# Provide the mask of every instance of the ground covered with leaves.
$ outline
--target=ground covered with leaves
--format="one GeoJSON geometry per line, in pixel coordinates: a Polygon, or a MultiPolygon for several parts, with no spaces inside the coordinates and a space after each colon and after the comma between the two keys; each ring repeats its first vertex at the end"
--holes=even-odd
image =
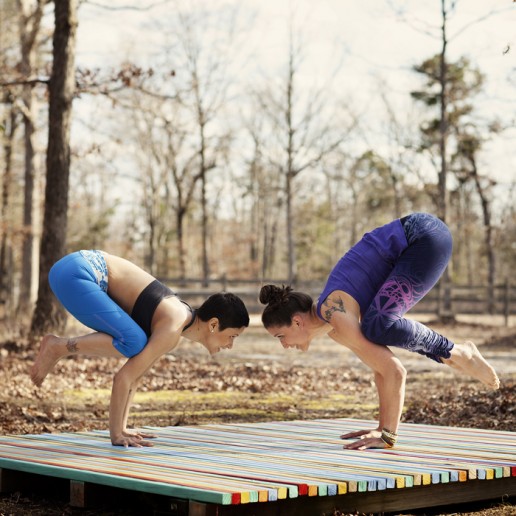
{"type": "MultiPolygon", "coordinates": [[[[143,381],[131,413],[131,426],[152,426],[189,425],[212,423],[347,417],[373,419],[377,417],[377,402],[372,374],[349,352],[326,338],[314,343],[308,353],[285,351],[257,325],[246,331],[232,351],[209,357],[202,347],[185,341],[176,351],[159,361],[143,381]]],[[[109,397],[113,374],[122,363],[116,360],[75,357],[61,361],[39,389],[31,384],[28,373],[37,348],[22,339],[5,337],[0,343],[0,434],[17,434],[89,430],[107,427],[109,397]]],[[[516,431],[516,329],[499,325],[462,322],[446,326],[432,326],[456,341],[471,339],[499,372],[502,383],[499,391],[489,391],[477,382],[457,376],[454,372],[423,357],[402,351],[397,352],[408,370],[407,393],[403,421],[407,422],[516,431]]],[[[132,514],[131,509],[108,507],[91,512],[70,507],[66,501],[47,500],[39,493],[8,493],[0,495],[0,515],[115,514],[132,514]]],[[[457,508],[449,509],[455,514],[471,514],[486,516],[507,516],[516,512],[514,499],[495,506],[457,508]]],[[[442,514],[437,510],[424,514],[442,514]]]]}

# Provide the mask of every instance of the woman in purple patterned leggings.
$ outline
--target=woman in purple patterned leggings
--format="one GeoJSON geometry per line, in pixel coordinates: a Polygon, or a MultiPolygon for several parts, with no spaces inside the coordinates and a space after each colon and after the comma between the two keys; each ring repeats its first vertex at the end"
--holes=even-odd
{"type": "Polygon", "coordinates": [[[260,301],[266,306],[262,315],[262,322],[270,334],[279,339],[284,348],[294,347],[306,352],[313,337],[327,334],[335,341],[350,348],[367,365],[374,371],[379,398],[379,426],[373,430],[362,430],[342,435],[343,439],[360,438],[345,447],[351,449],[392,447],[395,443],[404,400],[406,372],[400,361],[387,346],[395,346],[422,354],[436,361],[450,366],[479,380],[491,388],[498,389],[499,381],[494,370],[485,360],[472,342],[457,344],[420,323],[403,317],[438,281],[446,267],[452,253],[452,238],[446,225],[435,216],[424,213],[415,213],[401,219],[397,219],[368,233],[341,258],[332,271],[322,292],[315,304],[309,295],[294,291],[289,287],[266,285],[260,291],[260,301]]]}

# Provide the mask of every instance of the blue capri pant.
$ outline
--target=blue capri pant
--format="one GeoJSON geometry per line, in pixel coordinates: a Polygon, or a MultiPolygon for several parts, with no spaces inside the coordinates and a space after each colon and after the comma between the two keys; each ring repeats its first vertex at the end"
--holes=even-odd
{"type": "Polygon", "coordinates": [[[115,348],[126,357],[131,357],[139,353],[145,346],[148,338],[142,328],[107,294],[107,268],[103,255],[98,251],[78,251],[64,257],[54,264],[49,273],[49,284],[55,295],[68,312],[84,325],[98,332],[104,333],[113,337],[112,343],[115,348]]]}
{"type": "Polygon", "coordinates": [[[401,254],[363,316],[362,323],[362,331],[369,340],[378,344],[401,347],[421,354],[440,362],[442,358],[449,358],[454,344],[448,339],[420,323],[403,317],[437,282],[446,268],[452,252],[452,237],[446,225],[439,219],[428,214],[418,213],[401,219],[408,246],[401,254]]]}

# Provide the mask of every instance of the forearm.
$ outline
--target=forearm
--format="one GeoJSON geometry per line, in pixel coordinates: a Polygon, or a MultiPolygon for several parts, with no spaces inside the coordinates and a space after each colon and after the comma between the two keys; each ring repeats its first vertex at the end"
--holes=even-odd
{"type": "MultiPolygon", "coordinates": [[[[335,310],[331,317],[330,323],[334,330],[328,334],[333,339],[349,348],[374,372],[379,400],[379,430],[372,430],[354,432],[342,435],[342,439],[361,437],[358,441],[346,445],[346,449],[364,449],[372,447],[388,447],[393,444],[387,441],[381,432],[384,428],[394,434],[391,440],[395,442],[395,434],[398,428],[404,401],[406,371],[399,360],[388,347],[376,344],[368,340],[362,333],[359,321],[356,314],[339,313],[335,310]]],[[[334,306],[339,306],[335,301],[334,306]]]]}
{"type": "Polygon", "coordinates": [[[114,377],[110,402],[109,423],[109,429],[112,442],[122,436],[125,429],[125,425],[128,415],[130,402],[132,398],[131,389],[131,384],[118,374],[114,377]]]}
{"type": "Polygon", "coordinates": [[[129,415],[129,411],[131,406],[139,384],[142,377],[147,373],[151,366],[149,366],[142,375],[140,375],[136,380],[132,381],[128,391],[128,394],[123,414],[123,430],[124,432],[127,428],[128,419],[129,415]]]}
{"type": "Polygon", "coordinates": [[[388,371],[388,377],[378,372],[375,372],[375,381],[379,398],[379,430],[383,429],[387,429],[392,432],[397,433],[404,403],[405,391],[405,375],[403,369],[395,369],[392,371],[388,371]]]}
{"type": "Polygon", "coordinates": [[[127,428],[128,419],[129,415],[129,411],[133,401],[135,393],[136,393],[136,386],[134,386],[134,387],[130,389],[128,398],[126,404],[123,416],[123,430],[125,431],[127,428]]]}

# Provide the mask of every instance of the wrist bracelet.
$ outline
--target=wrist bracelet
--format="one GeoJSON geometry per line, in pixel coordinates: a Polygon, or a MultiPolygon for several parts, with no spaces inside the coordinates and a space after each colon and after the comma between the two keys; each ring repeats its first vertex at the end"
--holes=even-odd
{"type": "Polygon", "coordinates": [[[386,447],[392,448],[395,444],[397,440],[397,434],[388,430],[384,428],[382,430],[381,437],[382,441],[388,446],[386,447]]]}

